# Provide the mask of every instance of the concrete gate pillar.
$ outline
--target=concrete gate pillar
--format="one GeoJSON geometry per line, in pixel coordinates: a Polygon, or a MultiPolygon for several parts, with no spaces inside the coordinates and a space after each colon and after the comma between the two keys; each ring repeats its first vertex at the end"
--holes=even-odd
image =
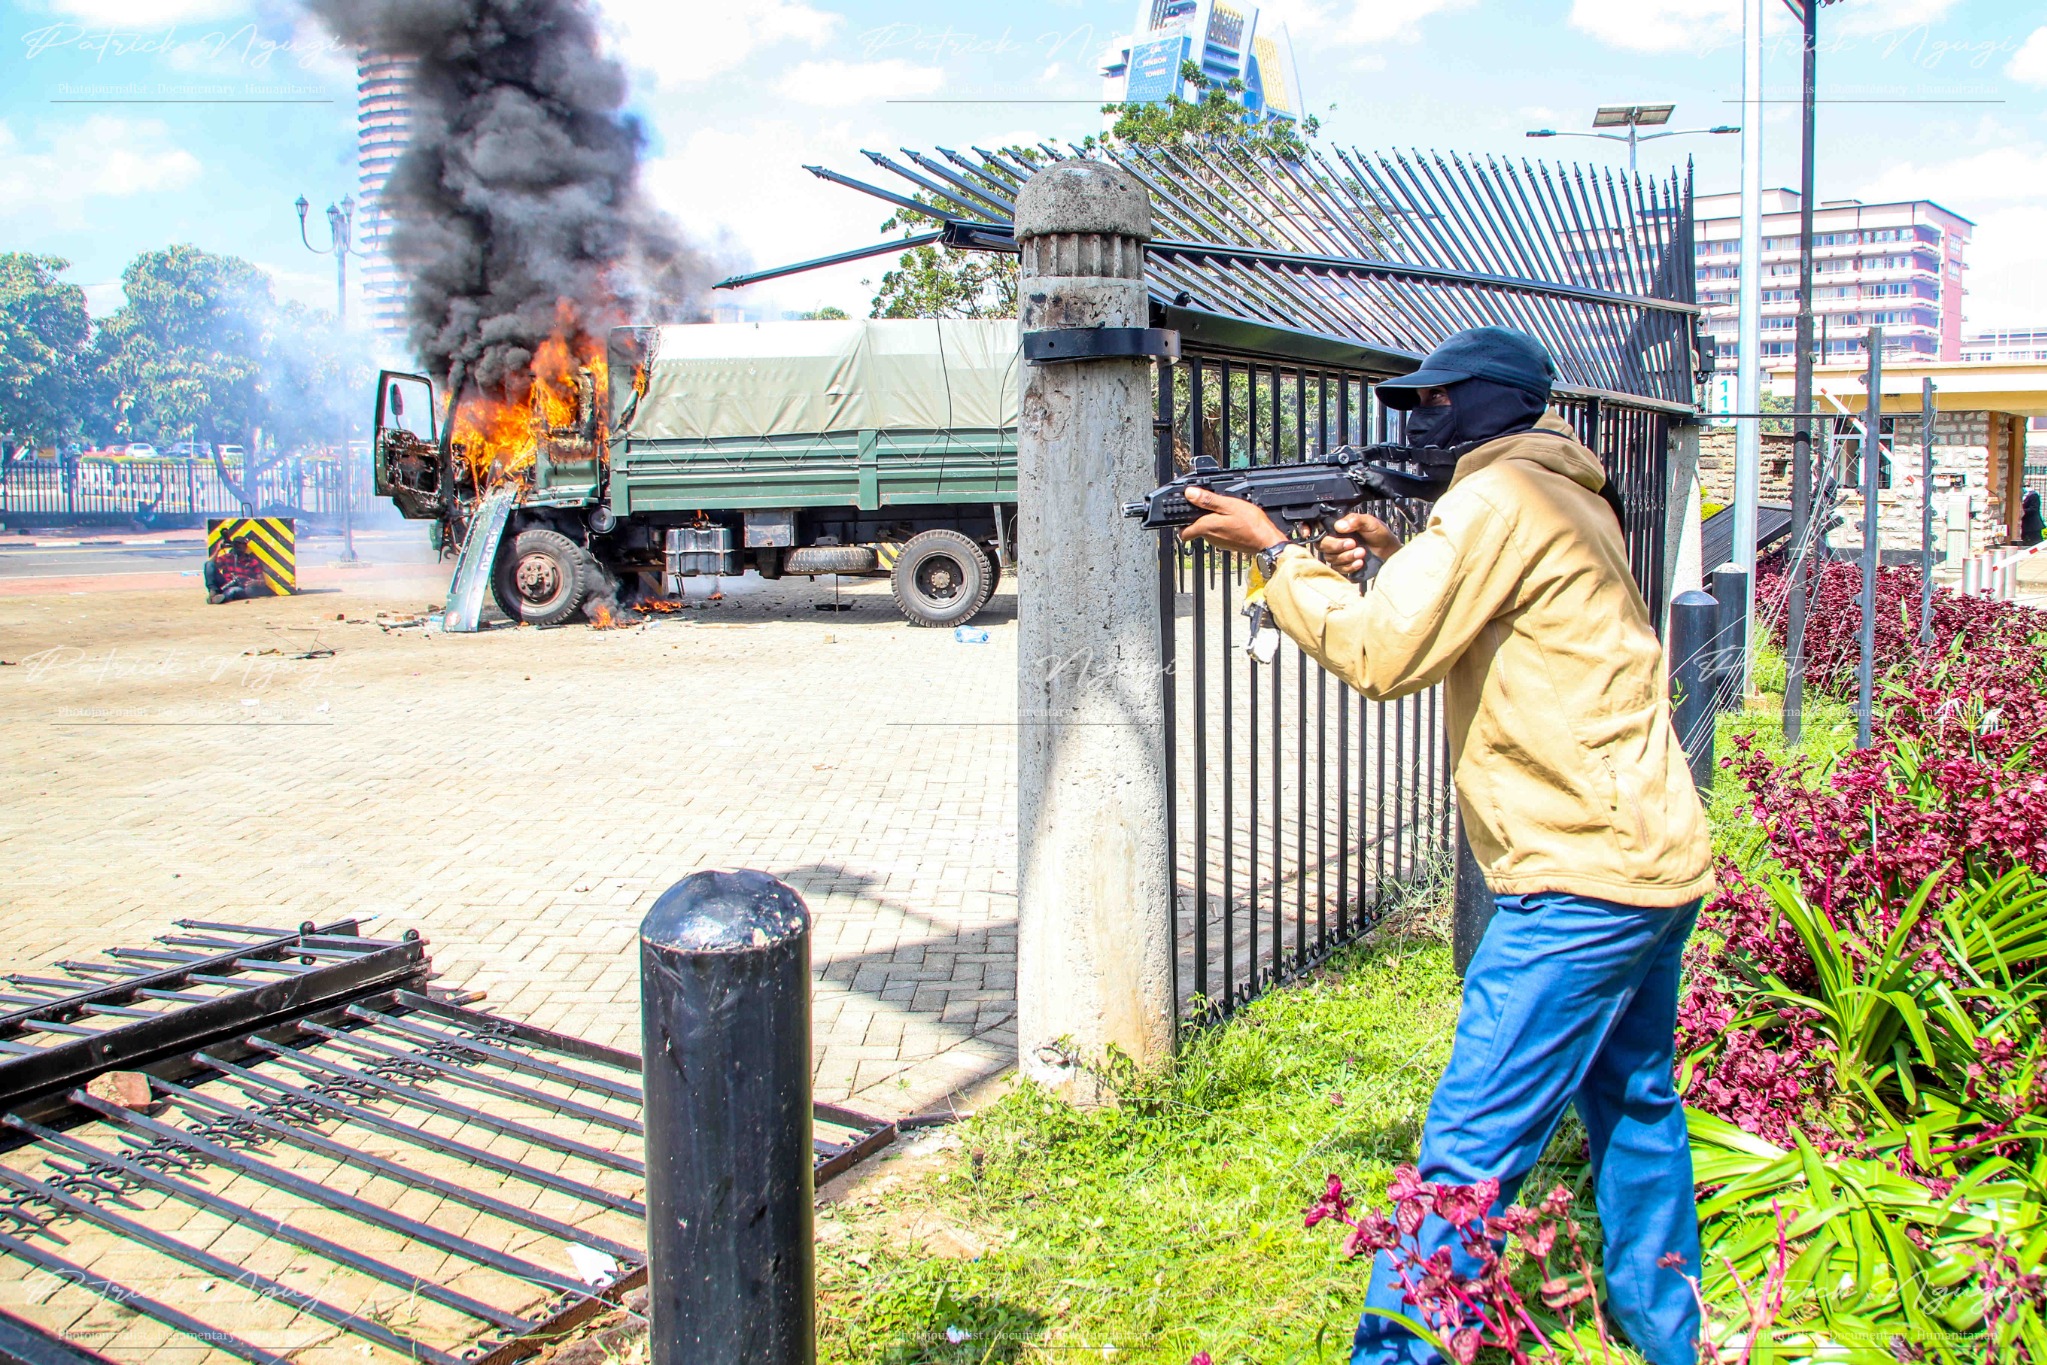
{"type": "MultiPolygon", "coordinates": [[[[1139,498],[1155,484],[1151,360],[1122,357],[1025,366],[1018,431],[1019,687],[1019,875],[1018,1042],[1022,1073],[1082,1103],[1103,1096],[1095,1071],[1113,1049],[1146,1066],[1167,1057],[1173,1044],[1172,923],[1155,543],[1121,515],[1121,503],[1139,498]]],[[[1020,322],[1023,333],[1078,328],[1143,328],[1149,323],[1141,244],[1152,232],[1147,191],[1120,168],[1076,159],[1037,171],[1016,197],[1015,228],[1021,251],[1020,322]]]]}

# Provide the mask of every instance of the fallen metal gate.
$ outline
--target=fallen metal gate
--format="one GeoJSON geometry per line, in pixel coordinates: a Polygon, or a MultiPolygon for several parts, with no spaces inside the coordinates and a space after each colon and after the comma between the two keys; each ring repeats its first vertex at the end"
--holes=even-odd
{"type": "MultiPolygon", "coordinates": [[[[441,1365],[505,1365],[609,1307],[644,1283],[644,1148],[637,1055],[464,1007],[461,996],[429,987],[432,965],[416,932],[391,941],[363,937],[355,920],[292,931],[185,919],[149,948],[122,948],[9,980],[0,1005],[0,1358],[41,1365],[193,1354],[274,1365],[388,1353],[441,1365]]],[[[820,1182],[894,1140],[894,1127],[829,1105],[817,1105],[816,1175],[820,1182]]]]}

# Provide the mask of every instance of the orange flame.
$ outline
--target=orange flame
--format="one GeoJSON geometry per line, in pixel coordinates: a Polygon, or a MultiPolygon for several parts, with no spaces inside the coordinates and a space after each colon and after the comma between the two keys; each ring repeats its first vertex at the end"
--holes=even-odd
{"type": "Polygon", "coordinates": [[[601,460],[605,446],[607,355],[603,340],[582,328],[573,305],[566,299],[558,304],[556,332],[540,345],[527,372],[495,394],[472,394],[460,402],[451,437],[479,497],[501,481],[530,481],[540,442],[579,432],[583,402],[579,381],[582,371],[588,371],[594,383],[590,396],[597,409],[594,431],[601,460]]]}

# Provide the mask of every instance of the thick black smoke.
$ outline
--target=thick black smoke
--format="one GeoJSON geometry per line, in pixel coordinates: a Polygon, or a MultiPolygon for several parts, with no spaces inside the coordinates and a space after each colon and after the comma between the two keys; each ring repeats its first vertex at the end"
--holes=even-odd
{"type": "Polygon", "coordinates": [[[576,328],[596,335],[613,323],[684,320],[700,315],[709,263],[687,246],[676,226],[643,198],[637,178],[644,133],[623,111],[628,81],[619,63],[603,54],[590,0],[305,0],[311,10],[345,42],[418,60],[410,144],[384,191],[383,206],[395,221],[389,248],[410,279],[411,344],[430,374],[445,375],[458,363],[467,379],[496,394],[521,389],[536,346],[560,329],[563,300],[576,328]]]}

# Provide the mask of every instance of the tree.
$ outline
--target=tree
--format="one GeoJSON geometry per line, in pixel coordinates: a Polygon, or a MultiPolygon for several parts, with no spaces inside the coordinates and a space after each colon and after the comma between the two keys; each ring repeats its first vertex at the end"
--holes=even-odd
{"type": "MultiPolygon", "coordinates": [[[[926,244],[912,249],[899,258],[897,269],[885,273],[869,316],[876,318],[1011,318],[1017,315],[1018,258],[1010,254],[961,251],[926,244]]],[[[905,210],[881,225],[884,232],[921,223],[905,210]]]]}
{"type": "Polygon", "coordinates": [[[122,275],[128,303],[103,325],[93,347],[93,362],[105,384],[114,420],[125,435],[160,442],[200,440],[214,447],[215,468],[241,499],[262,465],[257,432],[269,432],[281,448],[330,441],[361,424],[361,395],[369,389],[370,365],[362,340],[340,331],[332,314],[274,298],[269,276],[246,261],[182,245],[144,253],[122,275]],[[217,448],[226,440],[242,444],[246,452],[241,483],[230,473],[217,448]]]}
{"type": "MultiPolygon", "coordinates": [[[[1192,61],[1182,63],[1181,79],[1197,93],[1192,100],[1174,94],[1163,101],[1105,105],[1102,112],[1116,117],[1105,141],[1140,147],[1230,149],[1293,160],[1306,156],[1306,140],[1319,134],[1319,121],[1311,115],[1297,126],[1289,119],[1258,119],[1241,102],[1246,87],[1240,78],[1217,82],[1192,61]]],[[[1094,146],[1098,140],[1089,138],[1083,145],[1094,146]]]]}
{"type": "MultiPolygon", "coordinates": [[[[1318,135],[1320,123],[1312,116],[1296,125],[1285,119],[1260,120],[1244,107],[1242,80],[1215,81],[1191,61],[1182,65],[1182,78],[1197,94],[1192,100],[1175,95],[1159,102],[1104,105],[1102,112],[1116,117],[1108,135],[1084,139],[1082,150],[1103,146],[1243,151],[1258,156],[1298,159],[1306,154],[1306,139],[1318,135]]],[[[870,317],[997,318],[1017,316],[1018,259],[1011,254],[963,251],[927,244],[910,249],[883,278],[870,317]]],[[[940,220],[903,210],[882,224],[882,232],[925,230],[940,220]]],[[[1045,155],[1031,148],[1009,147],[1004,156],[1025,166],[1035,166],[1045,155]]]]}
{"type": "Polygon", "coordinates": [[[57,277],[70,266],[63,258],[0,252],[0,467],[41,444],[54,444],[77,433],[84,386],[81,359],[90,338],[91,325],[82,288],[57,277]]]}
{"type": "Polygon", "coordinates": [[[123,434],[157,443],[196,438],[215,443],[230,435],[245,442],[264,419],[261,384],[264,323],[275,311],[269,277],[248,262],[183,245],[140,254],[122,274],[127,303],[102,325],[94,345],[95,369],[108,383],[115,422],[123,434]]]}
{"type": "Polygon", "coordinates": [[[844,310],[832,305],[825,305],[818,308],[804,312],[798,315],[798,320],[846,320],[849,316],[844,310]]]}

